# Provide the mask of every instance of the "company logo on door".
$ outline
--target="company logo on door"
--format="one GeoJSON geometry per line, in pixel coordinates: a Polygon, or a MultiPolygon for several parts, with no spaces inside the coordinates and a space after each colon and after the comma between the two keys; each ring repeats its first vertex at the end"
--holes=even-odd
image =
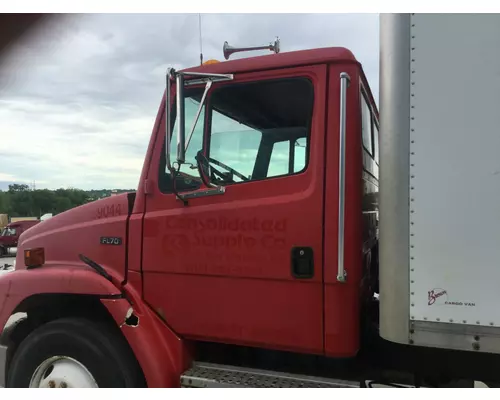
{"type": "Polygon", "coordinates": [[[428,306],[437,305],[459,306],[470,307],[474,307],[477,305],[473,302],[455,301],[448,301],[448,293],[446,290],[439,288],[434,288],[428,292],[428,306]]]}
{"type": "Polygon", "coordinates": [[[429,291],[428,292],[428,304],[429,306],[434,304],[441,305],[446,303],[448,298],[446,290],[438,288],[436,288],[429,291]]]}

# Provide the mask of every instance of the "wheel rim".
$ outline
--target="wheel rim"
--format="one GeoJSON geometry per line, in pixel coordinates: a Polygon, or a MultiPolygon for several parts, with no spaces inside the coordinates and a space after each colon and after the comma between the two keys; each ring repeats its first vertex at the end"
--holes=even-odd
{"type": "Polygon", "coordinates": [[[98,386],[94,378],[85,366],[73,358],[64,356],[55,356],[46,360],[39,365],[32,377],[30,383],[30,388],[97,388],[98,386]]]}

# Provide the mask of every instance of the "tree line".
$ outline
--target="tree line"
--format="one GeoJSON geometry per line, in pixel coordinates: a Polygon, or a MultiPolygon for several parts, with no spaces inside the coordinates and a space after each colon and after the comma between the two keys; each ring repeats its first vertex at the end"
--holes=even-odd
{"type": "MultiPolygon", "coordinates": [[[[70,209],[104,197],[111,196],[112,189],[92,190],[86,191],[74,188],[53,190],[45,189],[31,190],[28,185],[20,184],[12,184],[7,191],[0,191],[0,214],[8,214],[9,217],[40,217],[45,214],[50,213],[55,215],[70,209]]],[[[117,190],[119,192],[132,191],[130,190],[117,190]]]]}

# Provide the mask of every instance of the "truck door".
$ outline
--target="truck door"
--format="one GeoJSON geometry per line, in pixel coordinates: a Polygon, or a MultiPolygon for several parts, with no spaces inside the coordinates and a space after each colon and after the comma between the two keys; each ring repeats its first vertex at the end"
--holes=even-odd
{"type": "MultiPolygon", "coordinates": [[[[143,260],[144,298],[164,317],[171,328],[183,337],[247,345],[259,345],[271,348],[322,353],[323,349],[323,285],[322,242],[323,198],[326,65],[236,75],[233,81],[214,84],[208,94],[187,151],[186,161],[175,180],[175,190],[192,194],[186,206],[173,194],[172,177],[165,167],[164,135],[158,134],[148,180],[152,185],[147,199],[144,223],[143,260]],[[195,158],[201,148],[210,165],[213,181],[225,188],[224,193],[209,196],[201,181],[195,158]]],[[[186,87],[185,94],[186,131],[189,132],[204,89],[186,87]]]]}

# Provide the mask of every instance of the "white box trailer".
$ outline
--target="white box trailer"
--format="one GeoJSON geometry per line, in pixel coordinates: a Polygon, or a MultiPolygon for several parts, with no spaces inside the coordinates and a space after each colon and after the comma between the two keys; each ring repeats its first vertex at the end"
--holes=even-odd
{"type": "Polygon", "coordinates": [[[500,52],[500,14],[411,14],[411,15],[381,15],[380,58],[381,159],[380,170],[380,329],[382,338],[402,344],[491,353],[500,353],[500,158],[500,52]]]}

